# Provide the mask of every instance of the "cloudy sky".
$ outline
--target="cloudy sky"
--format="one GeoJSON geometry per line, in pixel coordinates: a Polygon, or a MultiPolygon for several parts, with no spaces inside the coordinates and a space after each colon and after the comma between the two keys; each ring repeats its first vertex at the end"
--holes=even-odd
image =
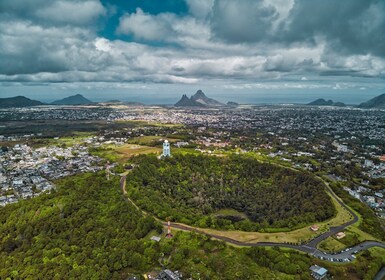
{"type": "Polygon", "coordinates": [[[0,0],[0,97],[23,95],[44,101],[51,101],[60,97],[80,93],[95,101],[110,99],[133,100],[151,103],[174,103],[182,93],[191,94],[200,88],[210,95],[219,99],[246,102],[306,102],[318,97],[331,98],[340,101],[355,103],[385,92],[385,1],[379,0],[132,0],[0,0]]]}

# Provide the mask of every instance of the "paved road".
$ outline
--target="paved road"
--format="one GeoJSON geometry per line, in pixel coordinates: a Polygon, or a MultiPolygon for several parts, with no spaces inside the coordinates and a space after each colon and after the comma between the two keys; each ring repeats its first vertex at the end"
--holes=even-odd
{"type": "MultiPolygon", "coordinates": [[[[296,245],[283,243],[265,242],[255,242],[255,243],[239,241],[231,238],[213,234],[210,234],[203,231],[184,224],[176,223],[171,223],[171,227],[186,231],[195,232],[232,244],[240,246],[248,246],[253,247],[257,246],[282,247],[294,249],[307,253],[317,258],[332,262],[348,262],[352,261],[357,253],[363,250],[366,250],[372,247],[380,247],[385,249],[385,244],[375,241],[366,241],[341,252],[332,253],[328,253],[318,250],[317,246],[320,242],[333,235],[343,230],[347,227],[357,222],[358,218],[356,214],[346,206],[340,198],[331,190],[329,186],[326,186],[327,190],[337,201],[345,209],[352,215],[353,219],[337,227],[331,227],[329,231],[322,234],[310,241],[301,245],[296,245]]],[[[123,193],[126,194],[125,186],[126,184],[126,176],[122,176],[120,183],[123,193]]],[[[138,209],[140,208],[129,198],[127,199],[138,209]]],[[[167,226],[167,222],[162,221],[163,226],[167,226]]],[[[142,211],[146,216],[148,214],[142,210],[142,211]]]]}
{"type": "Polygon", "coordinates": [[[384,280],[385,278],[385,266],[383,267],[382,268],[373,279],[374,280],[384,280]]]}
{"type": "Polygon", "coordinates": [[[340,205],[352,215],[353,219],[339,226],[335,227],[331,227],[328,232],[326,232],[320,235],[306,244],[310,247],[316,248],[319,243],[329,237],[336,234],[337,233],[344,230],[347,227],[357,222],[358,221],[358,217],[351,209],[347,207],[341,199],[331,190],[329,186],[326,185],[326,183],[325,182],[326,187],[326,191],[328,191],[336,200],[340,205]]]}

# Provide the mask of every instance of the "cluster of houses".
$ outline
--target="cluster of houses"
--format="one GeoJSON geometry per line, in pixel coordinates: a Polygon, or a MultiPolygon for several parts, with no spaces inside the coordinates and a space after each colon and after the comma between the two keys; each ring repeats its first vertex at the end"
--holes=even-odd
{"type": "Polygon", "coordinates": [[[346,191],[352,196],[361,201],[365,203],[374,210],[375,210],[377,214],[380,218],[385,219],[385,190],[374,191],[366,187],[362,186],[358,186],[357,188],[353,189],[346,187],[344,187],[345,192],[346,191]]]}
{"type": "Polygon", "coordinates": [[[76,146],[65,148],[53,146],[51,147],[44,147],[36,149],[24,144],[17,144],[12,148],[0,151],[0,206],[4,206],[8,204],[17,202],[18,200],[33,197],[45,192],[49,192],[54,187],[53,180],[83,172],[95,172],[104,168],[98,165],[101,160],[100,158],[93,156],[88,153],[87,147],[81,146],[76,146]]]}

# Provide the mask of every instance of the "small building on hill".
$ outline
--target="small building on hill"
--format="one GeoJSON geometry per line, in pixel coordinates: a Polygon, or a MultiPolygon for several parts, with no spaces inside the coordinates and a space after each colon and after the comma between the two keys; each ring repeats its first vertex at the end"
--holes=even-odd
{"type": "Polygon", "coordinates": [[[316,225],[312,225],[310,228],[311,230],[315,232],[319,230],[319,227],[316,225]]]}
{"type": "Polygon", "coordinates": [[[336,234],[336,238],[339,239],[341,239],[345,237],[347,235],[343,232],[339,232],[336,234]]]}
{"type": "Polygon", "coordinates": [[[328,270],[324,268],[317,265],[314,265],[310,267],[311,275],[313,278],[318,280],[323,279],[327,276],[328,270]]]}

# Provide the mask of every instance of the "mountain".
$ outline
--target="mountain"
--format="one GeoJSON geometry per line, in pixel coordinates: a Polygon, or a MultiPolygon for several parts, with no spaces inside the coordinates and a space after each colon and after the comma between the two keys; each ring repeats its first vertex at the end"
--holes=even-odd
{"type": "Polygon", "coordinates": [[[174,106],[179,107],[193,107],[202,106],[204,105],[200,103],[193,100],[189,98],[188,98],[186,94],[183,94],[181,98],[174,106]]]}
{"type": "Polygon", "coordinates": [[[40,101],[32,100],[23,96],[15,96],[17,97],[5,98],[0,98],[0,108],[20,107],[26,107],[43,105],[45,104],[41,102],[40,101]]]}
{"type": "Polygon", "coordinates": [[[341,107],[346,106],[344,103],[340,102],[334,102],[331,100],[326,100],[322,98],[321,98],[314,101],[307,104],[307,105],[314,106],[337,106],[341,107]]]}
{"type": "Polygon", "coordinates": [[[235,102],[229,101],[229,103],[228,101],[226,105],[230,107],[235,107],[239,106],[239,104],[235,102]]]}
{"type": "Polygon", "coordinates": [[[51,103],[53,105],[85,105],[95,103],[91,101],[90,101],[80,94],[78,94],[76,95],[70,96],[60,100],[57,100],[51,103]]]}
{"type": "Polygon", "coordinates": [[[190,99],[201,104],[205,106],[210,106],[208,107],[217,106],[224,106],[224,104],[214,99],[210,98],[207,97],[202,90],[198,90],[190,99]]]}
{"type": "Polygon", "coordinates": [[[198,90],[190,99],[186,94],[182,95],[181,99],[174,105],[177,107],[214,107],[225,106],[224,104],[214,99],[207,97],[202,90],[198,90]]]}
{"type": "Polygon", "coordinates": [[[385,108],[385,93],[383,94],[382,94],[373,98],[366,102],[364,102],[357,106],[360,108],[385,108]]]}

